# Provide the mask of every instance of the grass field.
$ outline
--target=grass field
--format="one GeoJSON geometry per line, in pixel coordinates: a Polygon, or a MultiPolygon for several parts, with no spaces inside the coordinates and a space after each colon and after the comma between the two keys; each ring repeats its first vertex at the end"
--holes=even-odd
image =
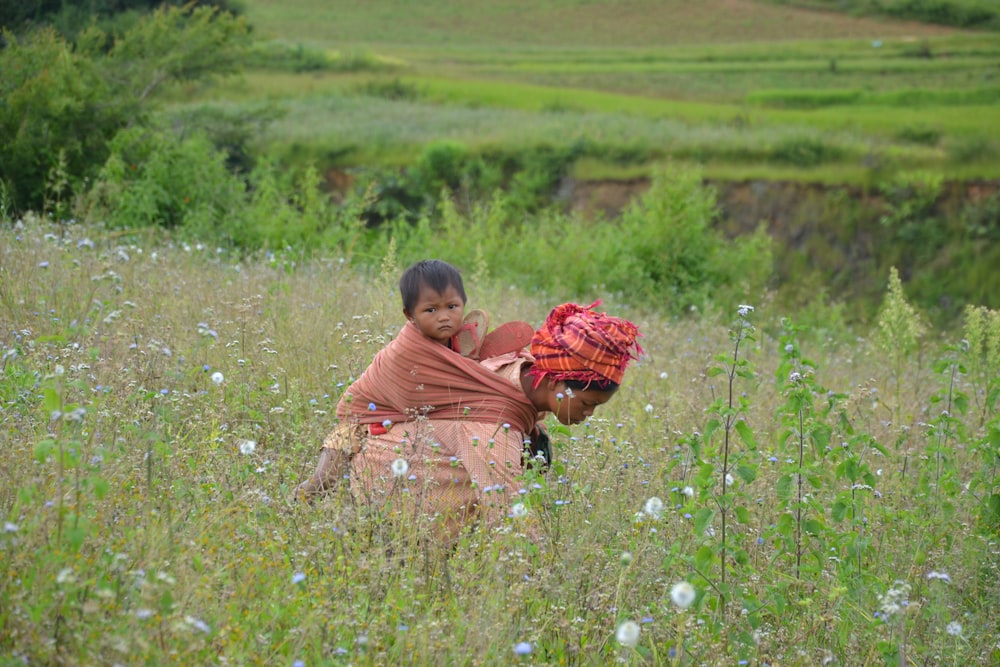
{"type": "Polygon", "coordinates": [[[251,71],[244,80],[214,91],[184,91],[183,98],[203,103],[268,99],[287,115],[261,139],[264,145],[286,150],[289,143],[304,141],[314,149],[299,157],[345,166],[411,161],[423,146],[441,139],[461,140],[473,147],[501,144],[514,149],[543,142],[566,143],[584,137],[609,154],[622,145],[643,144],[654,161],[674,156],[703,162],[709,178],[717,173],[749,177],[782,168],[767,156],[775,140],[793,131],[832,149],[802,174],[807,178],[827,181],[868,179],[874,163],[883,172],[933,169],[950,178],[994,177],[1000,174],[1000,114],[996,113],[1000,76],[1000,35],[790,8],[744,0],[592,2],[573,0],[533,3],[372,2],[362,4],[312,1],[274,2],[252,0],[245,5],[258,34],[290,47],[318,50],[334,60],[381,62],[377,71],[365,66],[345,72],[285,73],[265,70],[251,71]],[[914,146],[904,138],[929,127],[932,146],[914,146]],[[781,98],[812,99],[814,108],[779,108],[781,98]],[[383,99],[402,87],[409,100],[383,99]],[[832,91],[851,94],[833,102],[823,97],[832,91]],[[352,113],[353,108],[368,105],[373,113],[352,113]]]}
{"type": "MultiPolygon", "coordinates": [[[[602,308],[637,322],[646,354],[630,369],[619,393],[584,425],[552,429],[556,464],[546,475],[524,477],[526,516],[510,517],[494,531],[471,530],[448,559],[417,525],[397,522],[393,508],[356,505],[346,493],[333,493],[311,507],[295,502],[292,489],[311,472],[339,396],[403,322],[393,284],[400,268],[387,256],[381,276],[356,274],[339,259],[276,253],[242,260],[214,248],[30,220],[0,235],[0,664],[489,665],[994,665],[1000,657],[996,602],[1000,594],[999,377],[1000,312],[974,311],[957,341],[925,329],[890,290],[882,328],[799,331],[762,295],[678,321],[609,300],[602,308]],[[681,581],[693,586],[693,600],[671,593],[681,581]]],[[[487,308],[497,321],[520,317],[539,324],[551,304],[470,272],[470,305],[487,308]]]]}

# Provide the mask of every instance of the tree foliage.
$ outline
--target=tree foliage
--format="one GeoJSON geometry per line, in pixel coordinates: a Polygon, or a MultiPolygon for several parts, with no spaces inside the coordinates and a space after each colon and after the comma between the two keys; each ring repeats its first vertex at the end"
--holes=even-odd
{"type": "Polygon", "coordinates": [[[41,28],[16,37],[11,31],[2,33],[8,45],[0,53],[0,189],[15,210],[45,208],[47,190],[54,180],[64,184],[71,195],[103,165],[109,154],[108,144],[120,129],[147,124],[155,93],[167,83],[198,80],[235,71],[249,40],[247,26],[243,20],[209,7],[163,7],[145,17],[105,49],[109,36],[97,27],[87,28],[72,45],[52,28],[41,28]]]}
{"type": "Polygon", "coordinates": [[[241,13],[239,4],[230,0],[4,0],[0,5],[0,27],[18,33],[47,25],[53,27],[71,42],[84,29],[94,23],[111,32],[117,32],[112,26],[125,25],[161,7],[211,7],[234,14],[241,13]]]}

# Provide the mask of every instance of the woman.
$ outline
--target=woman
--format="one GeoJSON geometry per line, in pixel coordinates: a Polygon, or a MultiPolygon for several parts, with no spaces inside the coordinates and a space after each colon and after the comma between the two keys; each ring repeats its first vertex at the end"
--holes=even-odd
{"type": "Polygon", "coordinates": [[[529,353],[522,350],[475,362],[433,343],[408,324],[342,397],[337,412],[340,423],[325,441],[316,473],[298,489],[301,498],[309,500],[343,477],[348,468],[353,495],[362,502],[382,506],[397,494],[406,494],[405,503],[417,512],[440,517],[450,532],[477,518],[492,525],[508,514],[511,498],[517,494],[525,449],[541,420],[550,412],[566,426],[582,422],[614,395],[621,383],[627,364],[641,353],[638,328],[629,321],[593,311],[600,301],[586,307],[568,302],[555,308],[530,340],[529,353]]]}

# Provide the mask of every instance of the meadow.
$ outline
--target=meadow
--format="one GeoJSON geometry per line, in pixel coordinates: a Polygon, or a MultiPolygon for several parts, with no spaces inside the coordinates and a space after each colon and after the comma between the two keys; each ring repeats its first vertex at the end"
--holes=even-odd
{"type": "Polygon", "coordinates": [[[286,160],[342,167],[411,164],[426,145],[443,140],[459,141],[473,151],[503,150],[514,153],[535,147],[587,145],[573,175],[585,179],[651,171],[664,158],[697,160],[711,179],[786,178],[835,184],[880,181],[899,173],[929,171],[950,179],[996,178],[1000,161],[998,117],[1000,39],[995,32],[962,30],[913,22],[854,16],[744,0],[589,2],[566,0],[544,3],[406,3],[270,2],[250,0],[245,13],[268,50],[241,78],[208,90],[185,86],[173,92],[174,113],[195,107],[248,113],[266,102],[283,116],[258,137],[258,150],[278,152],[286,160]]]}
{"type": "MultiPolygon", "coordinates": [[[[339,396],[403,322],[394,286],[401,260],[389,249],[377,270],[352,267],[342,254],[275,251],[249,256],[152,231],[124,232],[73,224],[54,225],[30,216],[0,232],[0,664],[462,665],[993,665],[1000,661],[997,601],[1000,594],[1000,373],[1000,312],[970,307],[956,332],[935,331],[923,323],[891,276],[878,319],[867,330],[805,328],[761,290],[684,317],[608,294],[602,308],[637,322],[645,351],[616,397],[587,422],[569,429],[551,425],[555,455],[551,470],[525,472],[521,512],[492,532],[474,527],[445,555],[413,525],[396,521],[395,508],[355,506],[347,492],[337,490],[312,506],[297,503],[292,490],[311,472],[339,396]]],[[[490,277],[489,265],[465,268],[471,306],[488,308],[496,322],[520,317],[538,325],[554,302],[490,277]]]]}

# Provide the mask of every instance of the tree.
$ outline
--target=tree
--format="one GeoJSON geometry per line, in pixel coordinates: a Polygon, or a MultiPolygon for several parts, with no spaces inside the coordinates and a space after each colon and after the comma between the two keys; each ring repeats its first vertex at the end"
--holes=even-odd
{"type": "Polygon", "coordinates": [[[106,49],[107,34],[93,26],[82,32],[73,46],[51,28],[35,29],[21,36],[3,32],[7,47],[0,51],[0,189],[0,196],[16,210],[43,209],[56,188],[60,198],[70,197],[108,158],[108,142],[122,129],[147,123],[159,89],[172,82],[200,80],[236,71],[249,43],[249,31],[243,19],[210,7],[162,7],[142,19],[106,49]]]}

